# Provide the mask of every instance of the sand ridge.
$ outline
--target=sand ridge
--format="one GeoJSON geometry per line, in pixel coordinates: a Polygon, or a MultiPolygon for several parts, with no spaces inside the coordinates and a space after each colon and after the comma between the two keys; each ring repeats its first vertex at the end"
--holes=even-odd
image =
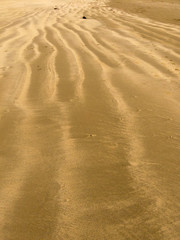
{"type": "Polygon", "coordinates": [[[159,21],[156,17],[152,18],[118,7],[107,1],[86,0],[18,1],[4,1],[0,9],[0,170],[0,239],[5,240],[75,239],[80,240],[89,239],[152,240],[179,240],[179,221],[179,144],[179,49],[180,31],[176,21],[159,21]],[[81,19],[84,15],[88,19],[81,19]]]}

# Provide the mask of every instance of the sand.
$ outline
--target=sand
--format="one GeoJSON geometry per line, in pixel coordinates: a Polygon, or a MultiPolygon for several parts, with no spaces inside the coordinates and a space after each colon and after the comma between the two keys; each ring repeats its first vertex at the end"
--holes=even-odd
{"type": "Polygon", "coordinates": [[[109,2],[105,0],[30,0],[1,0],[0,13],[0,240],[180,240],[180,193],[179,184],[180,178],[179,149],[180,103],[179,88],[180,60],[179,56],[180,44],[180,2],[174,0],[158,1],[113,0],[109,2]]]}

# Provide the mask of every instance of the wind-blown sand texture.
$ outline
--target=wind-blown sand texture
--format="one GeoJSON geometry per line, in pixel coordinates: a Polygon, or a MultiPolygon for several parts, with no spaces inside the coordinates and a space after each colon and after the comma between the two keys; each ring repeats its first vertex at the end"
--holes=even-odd
{"type": "Polygon", "coordinates": [[[179,103],[179,65],[180,31],[178,14],[180,3],[173,1],[126,1],[122,0],[109,2],[104,0],[59,0],[55,1],[45,0],[1,0],[0,13],[0,240],[180,240],[180,191],[179,187],[180,175],[179,158],[180,154],[179,139],[180,118],[179,103]],[[165,14],[161,21],[161,7],[165,14]],[[88,19],[81,19],[84,15],[88,19]]]}

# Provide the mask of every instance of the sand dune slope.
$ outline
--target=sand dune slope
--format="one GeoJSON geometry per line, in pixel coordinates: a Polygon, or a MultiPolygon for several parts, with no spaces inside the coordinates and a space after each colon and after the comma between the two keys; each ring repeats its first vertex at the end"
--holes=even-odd
{"type": "Polygon", "coordinates": [[[0,9],[0,240],[123,240],[180,240],[180,219],[179,158],[180,154],[179,141],[179,71],[179,54],[180,30],[176,24],[158,22],[113,8],[104,0],[91,0],[23,1],[3,0],[0,9]],[[81,19],[84,15],[88,19],[81,19]]]}

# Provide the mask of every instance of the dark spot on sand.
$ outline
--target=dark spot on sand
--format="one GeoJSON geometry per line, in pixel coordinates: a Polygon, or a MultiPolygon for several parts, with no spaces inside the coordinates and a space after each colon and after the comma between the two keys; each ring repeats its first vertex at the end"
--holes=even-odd
{"type": "Polygon", "coordinates": [[[37,66],[37,70],[40,71],[42,69],[38,64],[37,66]]]}
{"type": "Polygon", "coordinates": [[[96,137],[96,134],[88,134],[88,137],[96,137]]]}

